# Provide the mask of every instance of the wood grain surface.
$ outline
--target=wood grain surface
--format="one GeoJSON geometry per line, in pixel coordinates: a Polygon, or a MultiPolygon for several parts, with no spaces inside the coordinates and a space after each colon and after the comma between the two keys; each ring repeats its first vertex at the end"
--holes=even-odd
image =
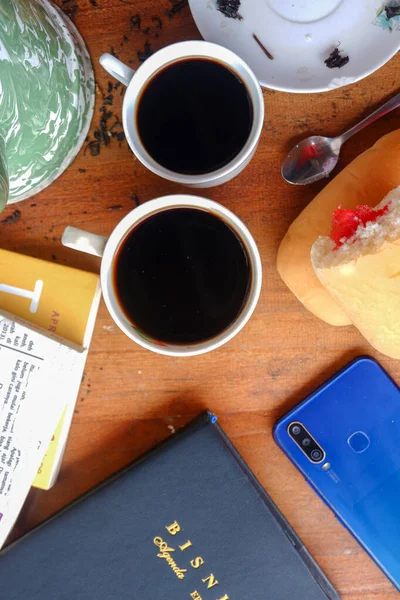
{"type": "MultiPolygon", "coordinates": [[[[375,356],[396,380],[400,381],[400,363],[376,354],[353,327],[333,328],[308,313],[279,279],[275,265],[277,248],[288,226],[325,183],[303,188],[289,186],[280,177],[280,164],[293,143],[312,133],[337,135],[398,91],[400,56],[360,83],[324,94],[297,95],[265,90],[265,125],[257,155],[241,175],[223,186],[196,193],[222,203],[234,212],[248,225],[259,247],[263,264],[263,287],[259,304],[250,322],[234,340],[217,351],[199,357],[174,359],[154,354],[135,345],[116,328],[102,303],[76,409],[63,466],[56,486],[49,492],[32,491],[10,539],[16,538],[168,435],[208,406],[218,415],[224,429],[345,600],[388,600],[398,596],[394,588],[345,529],[335,519],[273,442],[271,432],[274,421],[352,358],[364,353],[375,356]]],[[[74,225],[107,236],[124,215],[138,204],[162,195],[187,191],[181,186],[165,181],[146,170],[130,152],[127,143],[114,137],[108,145],[100,144],[98,156],[92,156],[89,141],[96,141],[95,132],[102,114],[100,110],[114,82],[97,64],[100,54],[112,50],[135,69],[145,53],[177,41],[200,38],[185,0],[62,0],[57,4],[70,13],[88,45],[97,78],[95,116],[87,143],[69,169],[48,189],[21,204],[8,207],[0,218],[1,247],[97,272],[100,260],[61,247],[60,239],[65,226],[74,225]],[[20,218],[6,219],[20,210],[20,218]]],[[[340,169],[384,134],[400,126],[399,113],[395,111],[348,142],[344,148],[340,169]]],[[[112,103],[105,106],[120,120],[124,88],[112,89],[112,103]]]]}

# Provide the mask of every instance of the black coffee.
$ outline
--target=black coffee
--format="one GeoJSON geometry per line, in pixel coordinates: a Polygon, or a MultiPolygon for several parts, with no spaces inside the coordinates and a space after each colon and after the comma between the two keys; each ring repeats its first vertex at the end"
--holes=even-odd
{"type": "Polygon", "coordinates": [[[205,211],[184,208],[167,210],[149,217],[141,223],[129,234],[119,250],[115,263],[114,276],[115,287],[118,291],[120,305],[130,322],[144,334],[163,342],[181,344],[200,342],[209,339],[226,329],[240,313],[249,293],[251,277],[248,255],[241,241],[231,228],[216,216],[205,211]]]}
{"type": "Polygon", "coordinates": [[[252,127],[253,117],[253,109],[251,100],[245,84],[230,70],[218,62],[202,58],[182,60],[164,68],[153,77],[145,88],[138,103],[137,117],[137,126],[141,140],[148,153],[161,165],[168,169],[182,174],[197,175],[212,172],[228,164],[241,150],[247,141],[252,127]]]}

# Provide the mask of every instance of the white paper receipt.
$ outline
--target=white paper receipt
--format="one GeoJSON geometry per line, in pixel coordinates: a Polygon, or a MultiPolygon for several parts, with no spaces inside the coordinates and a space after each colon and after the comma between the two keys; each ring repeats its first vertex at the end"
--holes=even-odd
{"type": "Polygon", "coordinates": [[[20,511],[65,406],[65,397],[60,377],[63,372],[73,369],[77,353],[59,343],[7,318],[3,318],[0,313],[0,548],[4,543],[20,511]]]}

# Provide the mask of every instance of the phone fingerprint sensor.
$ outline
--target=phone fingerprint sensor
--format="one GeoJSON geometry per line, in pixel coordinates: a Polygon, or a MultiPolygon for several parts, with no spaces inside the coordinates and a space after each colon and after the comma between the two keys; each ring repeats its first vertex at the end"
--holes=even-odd
{"type": "Polygon", "coordinates": [[[361,453],[367,450],[370,445],[370,441],[368,437],[365,433],[361,431],[357,431],[350,436],[347,441],[351,449],[357,453],[361,453]]]}

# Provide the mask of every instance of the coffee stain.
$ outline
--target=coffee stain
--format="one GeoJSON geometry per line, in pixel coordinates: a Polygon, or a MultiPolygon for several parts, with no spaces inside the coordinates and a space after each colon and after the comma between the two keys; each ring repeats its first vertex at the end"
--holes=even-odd
{"type": "Polygon", "coordinates": [[[188,7],[188,0],[170,0],[170,1],[172,5],[169,11],[166,12],[167,17],[170,19],[174,17],[175,15],[180,13],[184,8],[188,7]]]}
{"type": "Polygon", "coordinates": [[[153,51],[150,44],[148,40],[147,39],[142,50],[138,50],[137,53],[137,57],[140,63],[142,63],[153,54],[153,51]]]}
{"type": "Polygon", "coordinates": [[[79,10],[79,8],[78,4],[76,0],[62,0],[61,4],[61,8],[66,15],[73,21],[76,15],[79,10]]]}
{"type": "Polygon", "coordinates": [[[17,209],[10,215],[4,219],[0,222],[1,224],[6,225],[14,223],[19,221],[21,217],[21,211],[17,209]]]}
{"type": "Polygon", "coordinates": [[[136,207],[139,206],[140,202],[138,195],[136,193],[132,193],[131,196],[131,198],[134,202],[136,207]]]}

